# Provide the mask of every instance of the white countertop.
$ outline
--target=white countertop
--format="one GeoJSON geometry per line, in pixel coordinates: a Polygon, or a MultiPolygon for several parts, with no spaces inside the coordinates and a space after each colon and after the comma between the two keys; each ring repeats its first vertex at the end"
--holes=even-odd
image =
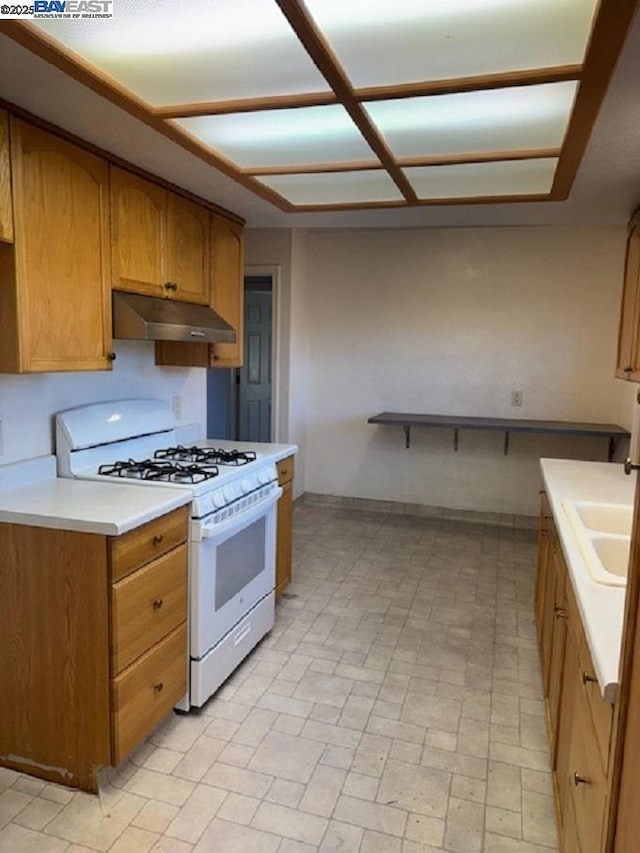
{"type": "Polygon", "coordinates": [[[591,462],[557,459],[542,459],[540,464],[544,483],[568,569],[602,695],[606,701],[615,702],[619,683],[619,668],[626,588],[602,585],[592,580],[587,567],[572,524],[563,506],[564,500],[582,500],[633,505],[636,481],[635,471],[631,476],[625,475],[621,464],[591,462]]]}
{"type": "Polygon", "coordinates": [[[43,479],[14,488],[2,483],[2,474],[9,475],[9,466],[3,466],[4,471],[0,470],[0,521],[49,528],[108,535],[120,535],[191,501],[190,490],[137,487],[133,484],[104,483],[55,477],[55,457],[41,457],[37,462],[38,471],[43,473],[43,479]]]}

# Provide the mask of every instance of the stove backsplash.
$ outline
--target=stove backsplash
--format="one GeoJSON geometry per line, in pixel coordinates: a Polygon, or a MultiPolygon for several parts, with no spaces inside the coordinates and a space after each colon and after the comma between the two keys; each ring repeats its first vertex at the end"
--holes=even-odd
{"type": "Polygon", "coordinates": [[[54,416],[56,412],[78,406],[115,399],[151,397],[170,401],[175,395],[182,398],[182,423],[179,434],[181,443],[192,442],[205,434],[206,412],[206,371],[199,368],[173,368],[157,367],[154,362],[154,344],[149,342],[125,341],[114,341],[117,356],[112,372],[90,372],[20,375],[0,374],[0,465],[54,453],[54,416]]]}

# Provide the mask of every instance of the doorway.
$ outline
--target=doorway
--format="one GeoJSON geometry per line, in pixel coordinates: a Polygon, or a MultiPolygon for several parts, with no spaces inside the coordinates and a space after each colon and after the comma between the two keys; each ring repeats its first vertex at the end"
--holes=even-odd
{"type": "Polygon", "coordinates": [[[245,297],[244,320],[244,358],[242,367],[234,369],[211,369],[207,371],[207,437],[254,442],[275,441],[275,406],[276,392],[275,381],[276,345],[275,312],[277,296],[277,268],[248,268],[244,280],[245,297]]]}

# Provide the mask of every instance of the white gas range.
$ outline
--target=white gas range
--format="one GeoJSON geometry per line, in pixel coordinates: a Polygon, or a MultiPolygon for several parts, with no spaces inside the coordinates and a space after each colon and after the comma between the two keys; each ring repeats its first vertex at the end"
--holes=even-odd
{"type": "Polygon", "coordinates": [[[189,692],[179,707],[201,706],[221,685],[253,647],[273,627],[275,607],[276,504],[282,492],[278,484],[274,454],[234,449],[226,441],[223,447],[209,440],[181,446],[179,425],[168,404],[160,400],[136,399],[97,404],[61,412],[56,417],[56,450],[59,476],[130,484],[131,488],[187,489],[191,493],[189,545],[189,631],[190,639],[189,692]]]}

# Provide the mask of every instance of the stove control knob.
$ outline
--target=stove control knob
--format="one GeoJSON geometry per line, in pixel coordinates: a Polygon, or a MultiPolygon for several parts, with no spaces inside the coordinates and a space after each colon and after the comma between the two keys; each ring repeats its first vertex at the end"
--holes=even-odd
{"type": "Polygon", "coordinates": [[[244,478],[241,482],[241,488],[244,494],[246,494],[252,490],[252,484],[250,479],[248,478],[244,478]]]}
{"type": "Polygon", "coordinates": [[[224,497],[225,497],[227,501],[232,501],[234,500],[236,496],[235,491],[231,486],[229,486],[224,489],[224,497]]]}
{"type": "Polygon", "coordinates": [[[221,507],[225,505],[226,501],[223,493],[219,491],[214,494],[213,498],[213,502],[216,507],[221,507]]]}
{"type": "Polygon", "coordinates": [[[264,469],[262,469],[262,470],[258,472],[258,478],[260,483],[263,484],[268,482],[270,478],[268,470],[264,469]]]}

